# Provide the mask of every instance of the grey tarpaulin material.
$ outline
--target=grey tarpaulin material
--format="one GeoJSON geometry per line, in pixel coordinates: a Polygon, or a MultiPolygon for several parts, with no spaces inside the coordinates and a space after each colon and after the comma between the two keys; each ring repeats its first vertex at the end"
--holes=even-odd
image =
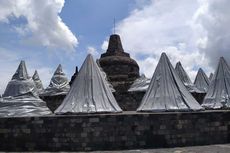
{"type": "Polygon", "coordinates": [[[210,73],[209,77],[210,83],[213,77],[213,73],[210,73]]]}
{"type": "Polygon", "coordinates": [[[46,115],[51,114],[51,112],[46,105],[47,104],[38,97],[38,96],[36,87],[34,82],[31,77],[28,76],[28,75],[24,60],[23,62],[22,60],[16,72],[13,76],[11,80],[8,84],[2,98],[0,98],[0,116],[3,117],[14,117],[31,116],[35,116],[46,115]]]}
{"type": "Polygon", "coordinates": [[[107,84],[112,92],[116,92],[116,91],[113,87],[113,85],[109,82],[106,74],[101,67],[100,64],[99,60],[97,58],[96,62],[101,72],[104,77],[107,84]]]}
{"type": "Polygon", "coordinates": [[[194,84],[198,89],[206,93],[208,89],[210,83],[209,79],[205,73],[200,67],[199,69],[195,79],[194,84]]]}
{"type": "Polygon", "coordinates": [[[3,95],[3,97],[13,96],[17,96],[21,95],[26,94],[29,92],[36,95],[34,96],[37,96],[37,91],[34,83],[31,77],[28,76],[27,70],[24,61],[21,61],[18,67],[18,68],[12,78],[10,82],[9,82],[3,95]]]}
{"type": "Polygon", "coordinates": [[[63,72],[61,64],[59,64],[55,72],[54,73],[53,77],[51,79],[49,86],[45,89],[43,93],[40,94],[40,96],[49,96],[62,95],[66,95],[68,92],[70,88],[68,79],[67,78],[64,72],[63,72]]]}
{"type": "Polygon", "coordinates": [[[182,66],[180,62],[179,61],[176,65],[175,70],[181,80],[189,91],[191,93],[204,93],[201,91],[193,84],[188,75],[182,66]]]}
{"type": "Polygon", "coordinates": [[[120,112],[122,111],[120,107],[118,105],[109,87],[106,82],[104,77],[95,61],[93,59],[92,55],[88,55],[85,60],[78,74],[73,83],[69,92],[65,98],[62,104],[59,106],[55,112],[56,114],[75,113],[89,113],[110,112],[120,112]]]}
{"type": "Polygon", "coordinates": [[[199,105],[199,104],[188,91],[178,76],[165,53],[162,53],[158,64],[156,68],[152,78],[148,89],[144,96],[140,105],[137,111],[196,111],[204,109],[199,105]]]}
{"type": "Polygon", "coordinates": [[[137,78],[128,90],[129,92],[136,91],[146,91],[148,89],[151,79],[147,78],[146,77],[143,73],[139,78],[137,78]]]}
{"type": "Polygon", "coordinates": [[[230,68],[222,56],[220,59],[216,70],[209,86],[209,88],[203,102],[202,106],[209,109],[219,109],[223,107],[230,107],[230,68]]]}
{"type": "Polygon", "coordinates": [[[37,70],[35,70],[34,75],[33,74],[32,78],[36,86],[38,93],[39,93],[43,92],[44,88],[41,80],[40,79],[39,75],[38,74],[37,70]]]}

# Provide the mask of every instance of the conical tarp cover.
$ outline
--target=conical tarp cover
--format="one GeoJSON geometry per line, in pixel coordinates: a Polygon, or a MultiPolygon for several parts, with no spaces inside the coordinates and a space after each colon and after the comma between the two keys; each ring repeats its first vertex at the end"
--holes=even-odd
{"type": "Polygon", "coordinates": [[[189,91],[191,93],[195,92],[196,93],[202,93],[202,91],[201,91],[196,87],[195,86],[190,79],[188,75],[182,66],[182,65],[179,61],[176,65],[175,70],[181,80],[189,91]]]}
{"type": "Polygon", "coordinates": [[[83,64],[78,74],[78,75],[74,81],[69,92],[62,103],[55,112],[55,113],[59,114],[72,113],[88,113],[109,112],[120,112],[122,111],[120,107],[118,105],[101,72],[99,68],[91,55],[88,55],[83,64]]]}
{"type": "Polygon", "coordinates": [[[162,53],[158,64],[151,80],[150,85],[147,91],[142,100],[141,104],[137,110],[138,111],[193,111],[202,110],[202,108],[199,104],[188,91],[178,76],[165,53],[162,53]]]}
{"type": "Polygon", "coordinates": [[[99,60],[96,60],[96,62],[102,74],[103,75],[106,82],[106,83],[109,87],[112,92],[116,92],[116,91],[113,87],[113,85],[109,82],[106,74],[102,68],[101,68],[99,60]]]}
{"type": "Polygon", "coordinates": [[[11,81],[8,84],[2,98],[0,98],[0,117],[12,117],[33,116],[48,115],[52,113],[51,112],[46,105],[46,103],[39,98],[37,94],[37,90],[34,82],[32,78],[28,76],[28,75],[24,60],[23,62],[22,60],[16,72],[13,76],[11,81]]]}
{"type": "Polygon", "coordinates": [[[27,69],[25,65],[25,61],[21,61],[17,69],[10,82],[9,82],[3,95],[3,97],[16,96],[22,95],[25,94],[30,93],[36,96],[37,96],[37,90],[32,79],[28,76],[27,69]]]}
{"type": "Polygon", "coordinates": [[[146,77],[143,73],[139,78],[134,81],[134,82],[128,90],[129,92],[136,91],[146,91],[148,89],[151,79],[147,78],[146,77]]]}
{"type": "Polygon", "coordinates": [[[213,73],[210,73],[209,78],[210,82],[211,81],[213,77],[213,73]]]}
{"type": "Polygon", "coordinates": [[[209,86],[209,88],[203,102],[202,106],[206,107],[204,108],[214,109],[218,109],[224,107],[230,107],[230,94],[230,68],[222,56],[219,61],[218,66],[216,70],[209,86]]]}
{"type": "Polygon", "coordinates": [[[41,80],[40,79],[39,75],[38,74],[37,70],[36,69],[32,78],[36,86],[38,93],[39,93],[43,92],[44,88],[41,80]]]}
{"type": "Polygon", "coordinates": [[[67,78],[64,72],[63,72],[61,64],[59,64],[55,72],[54,73],[53,77],[51,79],[49,86],[45,89],[43,93],[39,94],[42,96],[49,96],[62,95],[66,95],[68,92],[70,88],[68,79],[67,78]]]}
{"type": "Polygon", "coordinates": [[[210,82],[208,77],[207,76],[201,68],[199,68],[199,69],[194,82],[195,86],[200,90],[204,92],[207,92],[210,82]]]}

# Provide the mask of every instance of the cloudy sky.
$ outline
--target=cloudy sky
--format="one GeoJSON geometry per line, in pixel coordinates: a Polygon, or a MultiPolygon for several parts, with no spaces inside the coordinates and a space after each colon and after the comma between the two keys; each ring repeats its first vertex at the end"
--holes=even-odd
{"type": "Polygon", "coordinates": [[[213,72],[220,56],[224,56],[230,64],[230,56],[229,52],[230,44],[230,32],[229,28],[230,22],[230,0],[126,0],[23,0],[0,0],[0,93],[4,92],[7,83],[11,78],[21,60],[25,60],[31,76],[36,68],[37,69],[44,85],[47,86],[54,71],[59,63],[62,64],[65,72],[69,78],[74,72],[76,66],[80,66],[88,53],[92,53],[97,59],[106,50],[109,36],[113,31],[113,20],[116,19],[116,33],[120,34],[125,51],[130,53],[132,58],[136,59],[141,69],[141,73],[145,73],[149,78],[153,73],[161,52],[166,52],[173,64],[180,61],[193,80],[199,67],[202,67],[208,75],[213,72]]]}

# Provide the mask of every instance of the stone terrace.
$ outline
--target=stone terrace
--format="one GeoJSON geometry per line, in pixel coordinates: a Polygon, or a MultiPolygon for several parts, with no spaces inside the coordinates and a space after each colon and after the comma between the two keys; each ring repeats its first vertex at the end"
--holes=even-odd
{"type": "Polygon", "coordinates": [[[0,150],[3,151],[79,151],[102,150],[118,150],[129,149],[152,148],[173,147],[199,145],[230,143],[229,131],[230,123],[230,111],[219,111],[189,112],[177,112],[155,113],[146,113],[126,112],[118,114],[94,114],[70,115],[37,117],[13,118],[0,118],[0,150]]]}

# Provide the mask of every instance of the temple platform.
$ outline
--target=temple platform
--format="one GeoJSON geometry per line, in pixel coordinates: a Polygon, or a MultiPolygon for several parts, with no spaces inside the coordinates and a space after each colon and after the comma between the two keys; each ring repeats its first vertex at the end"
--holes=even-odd
{"type": "Polygon", "coordinates": [[[0,151],[85,151],[108,150],[146,149],[176,147],[202,145],[219,144],[230,143],[230,134],[229,130],[230,126],[230,110],[209,110],[211,111],[191,112],[178,112],[140,113],[130,111],[114,114],[90,114],[68,115],[55,115],[39,117],[26,117],[4,118],[0,118],[0,151]]]}

